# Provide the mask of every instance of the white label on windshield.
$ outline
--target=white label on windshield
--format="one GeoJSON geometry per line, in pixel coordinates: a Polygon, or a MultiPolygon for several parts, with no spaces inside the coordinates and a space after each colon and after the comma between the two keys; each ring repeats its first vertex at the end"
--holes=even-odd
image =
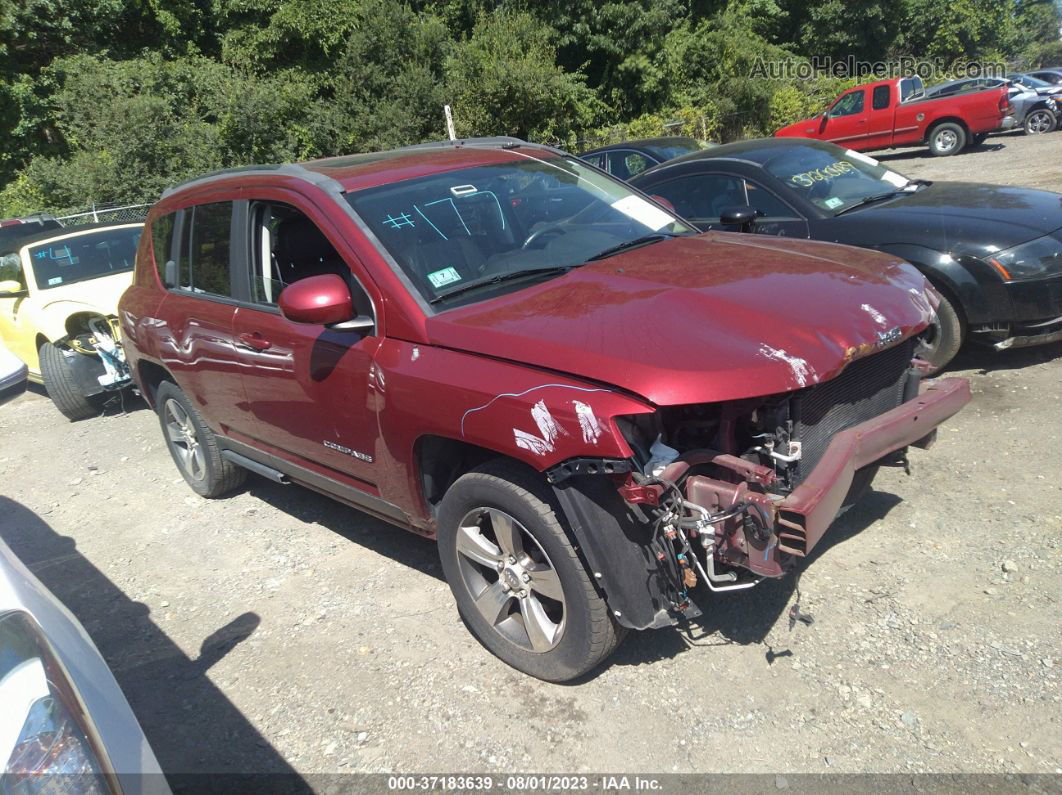
{"type": "Polygon", "coordinates": [[[636,195],[629,195],[612,203],[611,206],[623,214],[644,225],[653,231],[657,231],[673,222],[673,218],[661,209],[636,195]]]}
{"type": "Polygon", "coordinates": [[[434,288],[439,288],[444,286],[461,280],[460,274],[452,267],[448,267],[444,269],[430,273],[427,278],[434,288]]]}
{"type": "Polygon", "coordinates": [[[48,286],[55,286],[61,284],[63,280],[62,277],[53,277],[48,279],[48,286]]]}
{"type": "Polygon", "coordinates": [[[870,165],[879,165],[879,162],[873,158],[853,150],[846,150],[845,154],[847,157],[858,160],[870,165]]]}
{"type": "Polygon", "coordinates": [[[903,187],[908,184],[909,180],[897,173],[890,171],[886,171],[881,177],[881,179],[897,187],[903,187]]]}
{"type": "Polygon", "coordinates": [[[824,200],[825,206],[829,209],[834,209],[842,205],[845,202],[841,199],[836,197],[831,197],[824,200]]]}

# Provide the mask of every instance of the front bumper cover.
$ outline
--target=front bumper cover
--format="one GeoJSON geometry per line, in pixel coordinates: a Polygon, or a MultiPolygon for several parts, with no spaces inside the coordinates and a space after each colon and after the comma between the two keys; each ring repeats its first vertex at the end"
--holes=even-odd
{"type": "Polygon", "coordinates": [[[971,399],[970,386],[966,379],[949,378],[925,381],[921,384],[918,396],[875,418],[836,434],[812,473],[777,506],[777,527],[780,551],[801,556],[806,555],[822,537],[836,517],[851,486],[856,471],[910,445],[928,447],[938,426],[955,414],[971,399]]]}
{"type": "Polygon", "coordinates": [[[1048,344],[1062,340],[1062,316],[1037,323],[1028,323],[1011,329],[1012,332],[1019,332],[993,343],[993,347],[998,350],[1048,344]]]}

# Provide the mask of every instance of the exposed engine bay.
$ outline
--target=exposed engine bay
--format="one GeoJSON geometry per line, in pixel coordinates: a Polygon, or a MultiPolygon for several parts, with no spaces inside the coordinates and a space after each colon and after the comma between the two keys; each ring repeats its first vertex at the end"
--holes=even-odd
{"type": "MultiPolygon", "coordinates": [[[[883,415],[918,396],[921,371],[914,357],[915,342],[911,340],[855,362],[833,379],[789,393],[722,404],[666,407],[654,414],[623,418],[623,430],[636,454],[634,466],[618,490],[626,501],[652,513],[650,546],[673,591],[669,596],[673,609],[683,611],[690,607],[690,591],[702,581],[712,592],[750,588],[766,577],[781,577],[801,557],[806,555],[838,513],[863,495],[881,465],[906,465],[906,443],[887,450],[851,473],[833,504],[820,509],[818,486],[794,494],[815,470],[838,434],[883,415]],[[814,491],[814,507],[802,512],[803,499],[814,491]]],[[[910,444],[928,446],[931,434],[910,444]]]]}
{"type": "Polygon", "coordinates": [[[58,342],[57,346],[88,358],[74,366],[74,373],[82,387],[83,393],[87,395],[123,389],[132,383],[131,375],[120,340],[118,320],[115,316],[106,318],[96,315],[85,315],[71,320],[68,327],[69,335],[58,342]],[[97,360],[101,366],[93,366],[97,360]]]}

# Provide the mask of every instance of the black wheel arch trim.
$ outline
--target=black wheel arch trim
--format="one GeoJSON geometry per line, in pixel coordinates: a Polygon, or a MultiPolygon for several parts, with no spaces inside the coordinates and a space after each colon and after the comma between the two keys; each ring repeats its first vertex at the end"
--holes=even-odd
{"type": "Polygon", "coordinates": [[[616,621],[624,627],[638,630],[671,626],[678,620],[670,609],[665,578],[650,547],[651,523],[621,498],[611,477],[589,475],[575,475],[552,487],[580,552],[616,621]]]}
{"type": "Polygon", "coordinates": [[[916,267],[936,286],[942,286],[960,305],[956,307],[968,323],[989,322],[1009,316],[1009,300],[1002,280],[989,270],[988,266],[972,257],[952,257],[938,250],[916,244],[894,243],[874,247],[879,250],[901,257],[916,267]]]}

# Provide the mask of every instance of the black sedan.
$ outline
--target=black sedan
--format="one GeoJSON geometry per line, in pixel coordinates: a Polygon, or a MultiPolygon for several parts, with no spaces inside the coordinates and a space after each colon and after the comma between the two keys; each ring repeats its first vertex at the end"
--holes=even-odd
{"type": "Polygon", "coordinates": [[[897,255],[918,267],[942,294],[937,323],[923,355],[937,370],[949,362],[968,335],[1002,349],[1062,340],[1062,194],[978,183],[913,181],[867,156],[829,143],[800,139],[760,139],[725,145],[667,162],[630,180],[638,188],[663,200],[702,230],[739,231],[822,240],[877,249],[897,255]]]}
{"type": "Polygon", "coordinates": [[[704,146],[694,138],[677,136],[626,141],[598,148],[582,153],[579,157],[621,179],[627,180],[653,166],[683,155],[700,151],[704,146]]]}

